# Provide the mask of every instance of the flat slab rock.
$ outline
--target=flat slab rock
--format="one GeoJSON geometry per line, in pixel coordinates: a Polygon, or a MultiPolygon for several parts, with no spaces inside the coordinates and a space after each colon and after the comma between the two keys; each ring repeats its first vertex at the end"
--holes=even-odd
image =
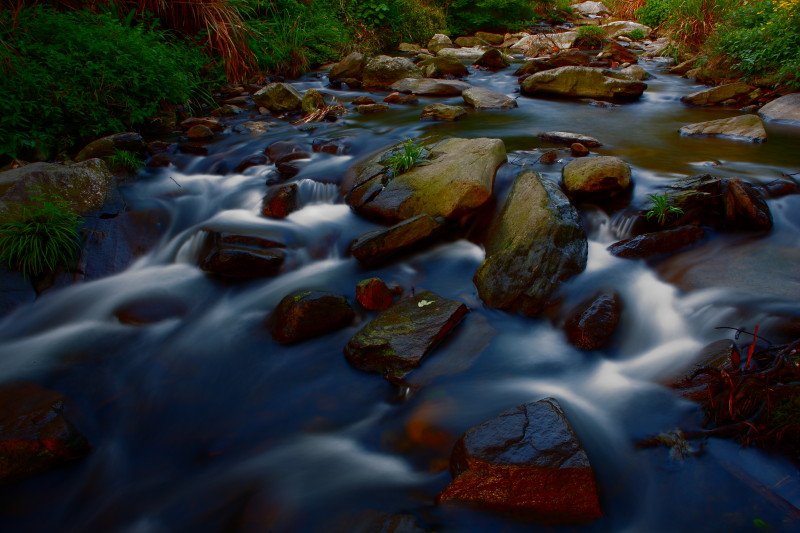
{"type": "Polygon", "coordinates": [[[239,278],[244,279],[276,276],[280,272],[287,255],[283,244],[254,236],[231,234],[211,231],[208,235],[198,260],[199,267],[205,272],[229,278],[239,278]]]}
{"type": "Polygon", "coordinates": [[[468,312],[467,306],[462,303],[445,298],[429,291],[423,291],[413,296],[402,299],[379,314],[350,340],[344,350],[345,355],[352,365],[362,370],[381,374],[391,382],[400,383],[407,374],[420,365],[422,361],[456,326],[468,312]]]}
{"type": "Polygon", "coordinates": [[[80,458],[88,454],[90,447],[85,437],[79,433],[63,415],[65,398],[59,393],[42,387],[32,382],[19,382],[0,385],[0,482],[29,476],[66,462],[80,458]]]}
{"type": "Polygon", "coordinates": [[[362,266],[369,268],[382,264],[402,254],[410,252],[427,243],[434,237],[437,231],[442,225],[427,214],[422,214],[398,223],[391,227],[366,233],[355,240],[349,250],[362,266]]]}
{"type": "Polygon", "coordinates": [[[761,120],[757,115],[752,114],[691,124],[684,126],[679,129],[680,134],[684,136],[713,136],[735,140],[739,140],[757,143],[766,141],[767,137],[767,133],[761,120]]]}
{"type": "Polygon", "coordinates": [[[570,145],[577,142],[589,147],[597,147],[603,144],[596,138],[581,134],[562,131],[548,131],[539,134],[540,139],[562,144],[570,145]]]}
{"type": "Polygon", "coordinates": [[[428,96],[454,96],[461,95],[464,90],[474,87],[466,82],[455,80],[446,80],[431,78],[405,78],[391,85],[390,89],[397,92],[428,96]]]}
{"type": "Polygon", "coordinates": [[[760,116],[766,120],[771,120],[784,122],[795,125],[800,125],[800,93],[793,93],[781,97],[763,106],[758,112],[760,116]]]}
{"type": "Polygon", "coordinates": [[[298,342],[325,334],[345,327],[353,321],[355,314],[347,299],[342,295],[326,291],[310,290],[300,290],[285,296],[277,306],[271,318],[270,328],[274,339],[278,342],[286,344],[298,342]]]}
{"type": "Polygon", "coordinates": [[[530,516],[549,523],[585,523],[600,517],[601,513],[593,471],[588,458],[557,401],[551,397],[539,401],[521,405],[504,412],[495,418],[467,431],[456,444],[451,456],[451,473],[454,479],[438,498],[439,502],[455,501],[502,512],[514,512],[530,516]]]}

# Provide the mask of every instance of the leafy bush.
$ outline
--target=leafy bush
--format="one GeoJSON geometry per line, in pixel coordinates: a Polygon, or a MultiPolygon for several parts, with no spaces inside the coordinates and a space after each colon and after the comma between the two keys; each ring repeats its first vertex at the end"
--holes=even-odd
{"type": "MultiPolygon", "coordinates": [[[[4,71],[0,81],[0,156],[45,158],[48,153],[68,148],[78,141],[129,129],[155,115],[162,101],[177,103],[188,101],[200,85],[199,76],[206,59],[202,53],[184,44],[169,41],[165,33],[150,25],[125,25],[112,15],[76,11],[60,13],[46,7],[25,8],[19,12],[16,26],[0,24],[0,54],[4,71]]],[[[11,20],[11,12],[0,12],[0,20],[11,20]]]]}
{"type": "Polygon", "coordinates": [[[34,276],[48,272],[68,263],[73,258],[78,245],[78,224],[80,219],[65,200],[53,197],[39,195],[22,204],[15,204],[0,217],[0,262],[6,264],[12,269],[20,271],[26,276],[34,276]]]}
{"type": "Polygon", "coordinates": [[[653,28],[659,27],[668,20],[671,12],[675,9],[676,5],[680,0],[648,0],[643,6],[636,10],[635,14],[639,22],[653,28]]]}
{"type": "Polygon", "coordinates": [[[713,32],[718,23],[725,20],[733,9],[740,5],[743,0],[647,0],[646,4],[635,12],[639,21],[651,27],[659,27],[685,49],[696,51],[702,46],[713,32]]]}
{"type": "Polygon", "coordinates": [[[469,34],[479,30],[498,31],[503,31],[511,27],[517,27],[521,24],[532,19],[535,13],[534,8],[534,2],[530,0],[453,0],[449,7],[448,15],[449,23],[456,34],[469,34]]]}

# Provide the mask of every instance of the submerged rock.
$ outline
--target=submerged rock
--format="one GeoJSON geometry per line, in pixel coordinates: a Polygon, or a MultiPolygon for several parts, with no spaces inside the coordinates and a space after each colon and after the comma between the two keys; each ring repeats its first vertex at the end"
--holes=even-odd
{"type": "Polygon", "coordinates": [[[689,105],[704,106],[717,105],[728,100],[749,94],[754,88],[743,82],[736,82],[706,89],[692,93],[681,98],[681,101],[689,105]]]}
{"type": "Polygon", "coordinates": [[[275,276],[279,273],[284,262],[286,255],[283,244],[265,239],[243,235],[237,235],[210,231],[198,262],[201,269],[208,273],[230,278],[254,278],[275,276]]]}
{"type": "Polygon", "coordinates": [[[278,342],[285,344],[298,342],[315,337],[341,329],[351,324],[355,317],[355,313],[344,296],[326,291],[306,290],[300,290],[289,294],[281,300],[271,317],[270,328],[274,339],[278,342]]]}
{"type": "Polygon", "coordinates": [[[442,225],[427,214],[422,214],[400,222],[389,228],[366,233],[354,241],[350,248],[350,252],[359,262],[363,266],[369,268],[382,264],[401,255],[411,252],[430,242],[442,225]]]}
{"type": "Polygon", "coordinates": [[[605,346],[615,331],[621,315],[622,307],[618,294],[613,293],[604,293],[583,302],[575,308],[563,327],[570,343],[578,348],[585,350],[595,350],[605,346]]]}
{"type": "Polygon", "coordinates": [[[476,109],[497,109],[518,107],[515,99],[498,92],[476,87],[464,90],[461,95],[465,102],[476,109]]]}
{"type": "Polygon", "coordinates": [[[757,143],[766,141],[767,135],[760,117],[750,114],[727,118],[686,125],[679,129],[680,134],[686,136],[714,136],[757,143]]]}
{"type": "Polygon", "coordinates": [[[284,113],[298,110],[301,106],[302,100],[302,96],[291,84],[283,83],[271,83],[253,95],[254,102],[257,106],[265,108],[271,112],[276,113],[284,113]]]}
{"type": "Polygon", "coordinates": [[[382,310],[386,309],[392,305],[394,295],[392,291],[381,278],[374,277],[360,281],[356,287],[356,301],[367,310],[382,310]]]}
{"type": "Polygon", "coordinates": [[[800,93],[792,93],[776,99],[763,106],[758,112],[761,117],[767,120],[771,120],[785,122],[800,125],[800,93]]]}
{"type": "Polygon", "coordinates": [[[617,257],[641,259],[657,256],[673,254],[697,243],[705,237],[705,232],[702,228],[695,226],[685,226],[657,232],[643,234],[632,238],[619,241],[608,247],[609,252],[617,257]]]}
{"type": "Polygon", "coordinates": [[[448,96],[461,95],[464,90],[472,88],[471,84],[462,81],[454,80],[445,80],[429,78],[405,78],[391,85],[390,90],[405,93],[428,96],[448,96]]]}
{"type": "Polygon", "coordinates": [[[567,66],[536,73],[528,77],[522,82],[521,91],[528,94],[555,94],[572,97],[587,98],[633,99],[639,98],[647,87],[646,83],[614,78],[607,76],[602,69],[586,67],[567,66]]]}
{"type": "Polygon", "coordinates": [[[0,388],[0,483],[30,476],[67,462],[87,456],[91,449],[85,437],[79,433],[64,416],[65,398],[58,392],[44,388],[32,382],[5,383],[0,388]]]}
{"type": "Polygon", "coordinates": [[[394,83],[405,78],[422,78],[422,70],[408,58],[400,57],[392,57],[381,55],[369,59],[364,66],[363,73],[363,84],[365,88],[384,89],[388,88],[394,83]]]}
{"type": "Polygon", "coordinates": [[[279,185],[270,187],[263,199],[262,203],[261,214],[266,217],[280,219],[285,218],[298,208],[298,186],[295,182],[291,184],[279,185]]]}
{"type": "Polygon", "coordinates": [[[467,111],[463,107],[443,104],[429,104],[423,108],[421,115],[420,120],[434,120],[455,121],[467,115],[467,111]]]}
{"type": "Polygon", "coordinates": [[[439,502],[455,501],[496,511],[517,513],[551,523],[583,523],[602,517],[593,470],[586,454],[574,433],[559,403],[553,397],[542,400],[518,406],[502,413],[495,418],[467,431],[458,441],[451,455],[451,473],[454,479],[438,498],[439,502]]]}
{"type": "Polygon", "coordinates": [[[530,171],[525,171],[517,177],[502,209],[490,230],[486,245],[486,258],[475,273],[474,280],[480,297],[487,306],[521,312],[529,317],[541,314],[562,282],[583,271],[586,265],[588,244],[576,210],[556,184],[530,171]]]}
{"type": "Polygon", "coordinates": [[[423,291],[416,295],[402,299],[380,313],[351,339],[345,348],[345,355],[352,365],[362,370],[381,374],[390,381],[398,383],[419,364],[458,324],[469,310],[463,303],[444,298],[430,291],[423,291]]]}
{"type": "Polygon", "coordinates": [[[469,139],[449,138],[427,148],[430,152],[426,166],[417,166],[406,172],[392,177],[384,160],[392,150],[374,156],[350,168],[345,180],[346,201],[359,214],[392,223],[426,213],[434,218],[452,219],[472,214],[491,198],[496,170],[507,159],[503,140],[483,138],[469,139]]]}
{"type": "Polygon", "coordinates": [[[577,159],[570,162],[562,168],[562,178],[567,194],[574,197],[587,198],[605,198],[613,196],[629,188],[631,184],[631,170],[629,165],[617,157],[609,156],[597,156],[593,157],[577,159]]]}

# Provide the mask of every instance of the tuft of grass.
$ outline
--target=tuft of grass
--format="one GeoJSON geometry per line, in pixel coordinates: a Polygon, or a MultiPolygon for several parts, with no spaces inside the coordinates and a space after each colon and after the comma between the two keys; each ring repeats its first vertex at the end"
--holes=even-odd
{"type": "Polygon", "coordinates": [[[682,209],[678,207],[670,205],[670,201],[665,191],[662,195],[653,194],[647,195],[652,204],[651,208],[647,211],[646,215],[647,221],[655,218],[659,225],[664,226],[670,216],[674,215],[679,217],[683,215],[684,213],[682,209]]]}
{"type": "Polygon", "coordinates": [[[429,152],[415,141],[409,138],[402,145],[399,150],[388,157],[384,161],[390,169],[392,176],[396,176],[406,172],[426,161],[429,152]]]}
{"type": "Polygon", "coordinates": [[[13,206],[0,217],[0,261],[14,270],[22,272],[25,277],[38,275],[53,271],[60,266],[66,265],[73,258],[78,247],[78,226],[80,219],[67,201],[52,196],[40,194],[21,204],[13,206]]]}
{"type": "Polygon", "coordinates": [[[645,31],[639,28],[636,28],[628,33],[627,36],[628,37],[632,40],[636,41],[643,40],[646,36],[645,31]]]}
{"type": "Polygon", "coordinates": [[[597,26],[590,26],[582,26],[578,28],[578,40],[586,46],[594,47],[602,44],[605,39],[605,30],[597,26]]]}
{"type": "Polygon", "coordinates": [[[105,160],[113,170],[129,172],[134,172],[141,166],[142,162],[140,155],[137,153],[132,151],[115,149],[114,153],[105,160]]]}

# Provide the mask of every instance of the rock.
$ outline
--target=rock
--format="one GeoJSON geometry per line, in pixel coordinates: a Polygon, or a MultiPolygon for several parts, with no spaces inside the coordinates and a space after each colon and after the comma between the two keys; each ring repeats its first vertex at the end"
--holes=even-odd
{"type": "Polygon", "coordinates": [[[600,141],[593,137],[570,132],[558,131],[547,131],[538,135],[541,139],[560,144],[572,144],[577,142],[589,147],[597,147],[603,145],[600,141]]]}
{"type": "Polygon", "coordinates": [[[447,48],[451,48],[453,44],[450,38],[443,34],[435,34],[429,41],[426,47],[430,52],[434,54],[438,53],[442,49],[447,48]]]}
{"type": "Polygon", "coordinates": [[[255,104],[268,110],[274,113],[282,113],[296,111],[301,107],[302,101],[302,97],[298,91],[291,85],[286,83],[270,83],[262,89],[254,94],[253,97],[255,104]]]}
{"type": "Polygon", "coordinates": [[[135,132],[127,132],[112,135],[93,141],[83,148],[74,158],[74,162],[80,162],[96,158],[102,158],[112,156],[117,150],[124,151],[129,151],[139,153],[143,151],[145,147],[145,143],[141,135],[135,132]]]}
{"type": "Polygon", "coordinates": [[[725,101],[749,94],[754,88],[743,82],[735,82],[706,89],[681,97],[682,102],[689,105],[704,106],[718,105],[725,101]]]}
{"type": "Polygon", "coordinates": [[[570,7],[575,11],[583,15],[610,15],[612,11],[601,2],[589,1],[585,1],[580,3],[574,4],[570,7]]]}
{"type": "Polygon", "coordinates": [[[179,152],[187,154],[191,154],[201,156],[205,156],[209,154],[207,143],[201,143],[199,142],[191,141],[189,142],[184,142],[179,144],[177,148],[179,152]]]}
{"type": "Polygon", "coordinates": [[[606,31],[606,39],[614,39],[622,35],[625,35],[637,29],[643,31],[646,36],[652,34],[652,28],[643,24],[627,21],[615,21],[599,26],[606,31]]]}
{"type": "Polygon", "coordinates": [[[360,105],[356,107],[357,112],[364,114],[372,114],[385,112],[389,110],[389,105],[382,103],[375,103],[373,104],[368,104],[360,105]]]}
{"type": "Polygon", "coordinates": [[[525,171],[517,177],[501,211],[490,229],[486,244],[486,257],[473,278],[480,297],[487,306],[513,311],[519,311],[528,316],[537,316],[544,310],[563,281],[583,271],[586,265],[588,245],[577,212],[556,184],[530,171],[525,171]]]}
{"type": "Polygon", "coordinates": [[[365,88],[382,89],[386,89],[396,82],[405,78],[422,78],[422,72],[420,68],[413,63],[410,59],[402,57],[391,57],[383,55],[379,55],[368,60],[364,66],[363,75],[363,84],[365,88]]]}
{"type": "Polygon", "coordinates": [[[464,61],[475,61],[483,55],[485,51],[484,47],[477,46],[479,47],[467,48],[446,48],[439,50],[436,54],[437,57],[446,57],[453,58],[464,61]]]}
{"type": "Polygon", "coordinates": [[[222,131],[224,128],[222,124],[218,119],[210,117],[190,117],[181,122],[181,127],[187,130],[197,125],[202,125],[207,127],[213,131],[222,131]]]}
{"type": "Polygon", "coordinates": [[[350,251],[363,267],[370,268],[375,267],[399,256],[413,251],[430,242],[442,225],[426,214],[421,214],[400,222],[388,228],[369,232],[361,236],[352,243],[350,251]]]}
{"type": "Polygon", "coordinates": [[[391,306],[393,302],[393,294],[384,281],[376,277],[361,280],[356,287],[356,299],[358,303],[368,310],[384,310],[391,306]]]}
{"type": "Polygon", "coordinates": [[[386,96],[383,101],[390,104],[414,104],[418,103],[419,98],[415,95],[411,94],[404,95],[398,92],[394,92],[386,96]]]}
{"type": "Polygon", "coordinates": [[[553,150],[549,150],[544,153],[539,159],[539,163],[546,165],[550,165],[555,164],[558,160],[558,153],[553,150]]]}
{"type": "Polygon", "coordinates": [[[325,153],[335,155],[342,155],[348,153],[350,149],[350,143],[347,138],[327,139],[318,138],[313,140],[312,147],[313,152],[318,153],[325,153]]]}
{"type": "Polygon", "coordinates": [[[510,47],[511,52],[519,52],[529,56],[534,57],[544,54],[566,49],[571,48],[578,36],[578,31],[571,31],[569,32],[546,34],[526,35],[510,47]]]}
{"type": "Polygon", "coordinates": [[[257,121],[247,121],[237,125],[233,128],[237,133],[249,135],[262,135],[268,132],[272,126],[270,122],[261,120],[257,121]]]}
{"type": "Polygon", "coordinates": [[[555,68],[557,68],[550,64],[546,58],[537,58],[524,62],[514,73],[515,76],[526,76],[555,68]]]}
{"type": "Polygon", "coordinates": [[[579,50],[568,49],[560,51],[546,59],[546,61],[552,68],[556,68],[564,66],[588,66],[591,60],[587,54],[579,50]]]}
{"type": "Polygon", "coordinates": [[[631,184],[631,173],[630,166],[619,158],[611,156],[594,156],[596,157],[576,159],[570,162],[562,168],[562,178],[567,194],[572,197],[581,198],[593,198],[597,199],[611,197],[629,188],[631,184]]]}
{"type": "Polygon", "coordinates": [[[270,187],[263,199],[262,203],[261,214],[266,217],[280,219],[287,217],[291,213],[298,209],[298,187],[296,183],[280,185],[270,187]]]}
{"type": "Polygon", "coordinates": [[[454,44],[459,47],[466,48],[471,48],[483,45],[490,44],[483,41],[475,36],[471,37],[463,36],[455,39],[454,44]]]}
{"type": "Polygon", "coordinates": [[[572,157],[584,157],[589,155],[589,149],[582,143],[576,142],[571,144],[570,148],[572,157]]]}
{"type": "Polygon", "coordinates": [[[435,120],[454,121],[464,117],[468,114],[463,107],[443,104],[430,104],[424,107],[421,116],[420,120],[435,120]]]}
{"type": "Polygon", "coordinates": [[[214,138],[214,133],[211,129],[204,125],[199,124],[194,126],[193,126],[187,131],[187,135],[190,140],[205,140],[214,138]]]}
{"type": "Polygon", "coordinates": [[[475,65],[491,69],[501,69],[509,66],[509,62],[505,55],[498,49],[493,48],[486,51],[481,57],[476,60],[475,65]]]}
{"type": "Polygon", "coordinates": [[[0,173],[0,212],[3,208],[3,202],[21,202],[29,200],[33,196],[42,195],[46,197],[61,198],[67,201],[77,213],[83,215],[102,206],[113,185],[112,175],[104,160],[95,158],[72,164],[61,164],[42,162],[33,163],[0,173]]]}
{"type": "Polygon", "coordinates": [[[444,80],[428,78],[405,78],[391,85],[390,90],[406,93],[412,93],[417,95],[432,96],[449,96],[460,95],[464,90],[474,87],[466,82],[454,80],[444,80]]]}
{"type": "Polygon", "coordinates": [[[330,81],[350,79],[361,80],[366,57],[362,53],[356,52],[352,52],[342,60],[331,68],[328,76],[330,81]]]}
{"type": "Polygon", "coordinates": [[[165,295],[157,295],[159,296],[144,297],[127,302],[115,310],[113,314],[121,323],[132,325],[147,325],[161,322],[165,320],[184,317],[190,309],[182,299],[165,295]]]}
{"type": "Polygon", "coordinates": [[[758,112],[761,117],[766,120],[785,122],[796,125],[800,125],[800,93],[792,93],[776,99],[763,106],[758,112]]]}
{"type": "Polygon", "coordinates": [[[345,297],[331,292],[312,290],[301,290],[291,293],[282,299],[272,314],[270,321],[270,328],[273,338],[278,342],[284,344],[294,343],[323,335],[341,329],[350,325],[355,317],[355,313],[345,297]]]}
{"type": "Polygon", "coordinates": [[[91,449],[85,437],[79,433],[64,416],[65,398],[59,393],[42,387],[32,382],[13,382],[0,385],[0,483],[30,476],[67,462],[87,456],[91,449]]]}
{"type": "Polygon", "coordinates": [[[418,65],[422,69],[423,75],[427,78],[441,78],[454,77],[459,78],[467,76],[469,72],[465,65],[456,58],[443,56],[437,56],[422,60],[418,65]]]}
{"type": "Polygon", "coordinates": [[[456,444],[451,455],[451,473],[454,479],[438,498],[439,502],[456,501],[500,512],[518,512],[549,523],[583,523],[599,518],[601,514],[593,470],[583,449],[558,402],[551,397],[507,410],[495,418],[465,432],[456,444]]]}
{"type": "Polygon", "coordinates": [[[326,105],[323,95],[315,89],[309,89],[304,94],[301,101],[301,109],[304,114],[310,114],[320,109],[324,109],[326,105]]]}
{"type": "Polygon", "coordinates": [[[238,96],[230,98],[224,100],[223,103],[224,104],[240,107],[248,105],[248,97],[243,95],[242,96],[238,96]]]}
{"type": "Polygon", "coordinates": [[[740,140],[757,143],[766,141],[767,135],[761,120],[757,115],[750,114],[692,124],[684,126],[679,129],[680,134],[684,136],[717,136],[727,138],[733,140],[740,140]]]}
{"type": "Polygon", "coordinates": [[[592,350],[599,349],[605,346],[615,331],[619,321],[622,309],[619,297],[616,293],[604,293],[581,303],[571,314],[564,326],[568,341],[578,348],[585,350],[592,350]]]}
{"type": "Polygon", "coordinates": [[[237,173],[243,173],[247,169],[254,166],[264,165],[268,163],[268,160],[266,156],[262,154],[256,154],[248,157],[244,159],[238,163],[234,170],[237,173]]]}
{"type": "Polygon", "coordinates": [[[609,246],[608,251],[613,255],[624,258],[635,259],[643,259],[658,256],[673,254],[697,243],[705,237],[705,232],[702,228],[695,226],[684,226],[676,228],[652,233],[643,234],[632,238],[619,241],[609,246]]]}
{"type": "Polygon", "coordinates": [[[499,34],[492,33],[480,31],[475,33],[475,38],[476,38],[483,42],[493,46],[499,46],[503,44],[504,40],[504,36],[499,34]]]}
{"type": "Polygon", "coordinates": [[[303,159],[310,158],[312,150],[310,146],[290,141],[276,141],[271,144],[265,149],[265,153],[270,160],[276,163],[286,162],[298,159],[303,159]]]}
{"type": "Polygon", "coordinates": [[[408,43],[403,42],[398,45],[398,51],[402,52],[411,53],[418,53],[421,51],[422,47],[416,44],[408,43]]]}
{"type": "Polygon", "coordinates": [[[588,67],[560,67],[555,69],[548,70],[531,75],[522,82],[521,91],[528,94],[556,94],[566,96],[585,98],[635,99],[640,97],[647,87],[646,83],[617,79],[606,76],[602,70],[588,67]]]}
{"type": "Polygon", "coordinates": [[[390,152],[384,152],[350,168],[345,179],[348,203],[357,213],[392,223],[422,214],[428,214],[435,218],[455,219],[473,213],[491,198],[496,170],[507,159],[503,140],[483,138],[469,139],[449,138],[427,148],[431,153],[427,165],[419,166],[392,178],[387,177],[385,164],[381,160],[390,152]]]}
{"type": "Polygon", "coordinates": [[[653,77],[642,67],[638,65],[632,65],[620,70],[619,73],[629,79],[635,81],[642,81],[647,80],[653,77]]]}
{"type": "Polygon", "coordinates": [[[416,295],[402,299],[380,313],[360,330],[348,343],[344,349],[345,355],[352,365],[361,370],[382,374],[385,378],[394,383],[399,383],[449,334],[468,312],[468,308],[462,303],[445,298],[429,291],[421,291],[416,295]]]}
{"type": "Polygon", "coordinates": [[[256,237],[210,232],[207,238],[198,262],[201,269],[206,272],[224,277],[246,279],[250,278],[271,277],[279,273],[284,262],[286,255],[283,244],[256,237]]]}
{"type": "Polygon", "coordinates": [[[598,55],[598,59],[609,59],[618,63],[638,63],[638,57],[635,53],[616,42],[611,41],[606,43],[602,51],[598,55]]]}
{"type": "Polygon", "coordinates": [[[373,99],[367,96],[358,96],[352,100],[352,104],[357,106],[364,105],[368,105],[376,103],[373,99]]]}
{"type": "Polygon", "coordinates": [[[211,114],[215,116],[232,116],[244,113],[243,109],[234,105],[226,104],[211,111],[211,114]]]}
{"type": "Polygon", "coordinates": [[[507,96],[501,93],[482,88],[475,87],[464,90],[461,95],[465,102],[476,109],[514,108],[518,105],[515,99],[507,96]]]}

